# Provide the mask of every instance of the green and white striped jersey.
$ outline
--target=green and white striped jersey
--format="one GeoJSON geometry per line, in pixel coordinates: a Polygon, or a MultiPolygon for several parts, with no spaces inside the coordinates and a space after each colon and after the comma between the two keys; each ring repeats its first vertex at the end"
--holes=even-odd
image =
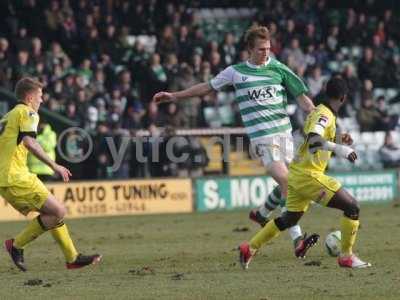
{"type": "Polygon", "coordinates": [[[275,59],[270,57],[264,65],[257,66],[247,62],[229,66],[210,81],[210,85],[213,89],[218,90],[227,85],[232,85],[235,89],[236,98],[244,125],[248,134],[251,139],[278,134],[278,133],[291,132],[292,129],[289,117],[286,110],[287,102],[287,91],[296,97],[307,92],[307,88],[301,79],[285,65],[275,59]]]}

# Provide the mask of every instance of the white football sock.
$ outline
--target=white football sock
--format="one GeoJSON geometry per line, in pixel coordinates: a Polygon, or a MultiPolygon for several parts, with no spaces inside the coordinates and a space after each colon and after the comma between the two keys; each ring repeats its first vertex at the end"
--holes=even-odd
{"type": "Polygon", "coordinates": [[[302,233],[301,228],[299,225],[297,225],[290,227],[288,230],[289,234],[291,237],[293,241],[294,241],[300,237],[302,237],[302,233]]]}

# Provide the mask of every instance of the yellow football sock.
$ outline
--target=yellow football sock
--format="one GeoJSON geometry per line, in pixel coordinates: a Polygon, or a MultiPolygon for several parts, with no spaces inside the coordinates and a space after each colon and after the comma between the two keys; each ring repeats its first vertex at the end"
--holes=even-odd
{"type": "Polygon", "coordinates": [[[40,221],[40,217],[39,216],[35,218],[25,227],[25,229],[16,236],[13,244],[15,248],[22,249],[30,242],[34,240],[46,231],[40,221]]]}
{"type": "Polygon", "coordinates": [[[67,226],[63,223],[63,224],[51,230],[50,231],[53,237],[59,245],[61,248],[63,252],[67,262],[70,263],[74,261],[78,255],[78,253],[74,245],[69,233],[67,226]]]}
{"type": "Polygon", "coordinates": [[[341,255],[346,256],[352,255],[352,248],[355,242],[358,229],[359,225],[359,220],[353,220],[344,216],[343,216],[341,220],[341,236],[342,234],[341,242],[341,255]]]}
{"type": "Polygon", "coordinates": [[[280,230],[279,229],[276,225],[274,220],[270,220],[250,241],[250,248],[258,250],[265,243],[271,240],[276,237],[280,234],[280,230]]]}

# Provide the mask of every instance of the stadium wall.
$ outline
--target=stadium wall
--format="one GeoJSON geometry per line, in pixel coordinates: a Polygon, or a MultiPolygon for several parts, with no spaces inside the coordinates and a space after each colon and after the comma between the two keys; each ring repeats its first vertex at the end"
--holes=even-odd
{"type": "MultiPolygon", "coordinates": [[[[46,185],[53,194],[66,205],[68,218],[94,217],[124,215],[158,214],[165,213],[187,213],[195,211],[199,212],[255,207],[262,204],[277,183],[269,176],[221,176],[219,177],[204,177],[196,179],[169,179],[135,180],[95,181],[60,183],[50,183],[46,185]]],[[[385,171],[365,172],[339,173],[329,174],[336,178],[360,201],[378,202],[391,201],[398,197],[399,174],[394,170],[383,170],[385,171]]],[[[0,198],[0,221],[17,220],[23,220],[32,216],[24,217],[9,205],[5,200],[0,198]]]]}
{"type": "MultiPolygon", "coordinates": [[[[112,181],[93,181],[64,183],[46,184],[50,191],[60,200],[66,205],[68,218],[92,217],[122,215],[152,214],[169,213],[181,213],[193,211],[192,183],[191,179],[159,179],[155,180],[134,180],[112,181]]],[[[22,220],[27,218],[20,214],[14,209],[3,199],[0,200],[0,220],[22,220]]]]}
{"type": "MultiPolygon", "coordinates": [[[[242,177],[215,177],[203,178],[195,180],[194,186],[196,190],[196,211],[230,210],[240,208],[245,208],[256,207],[262,204],[276,184],[272,178],[267,176],[248,176],[242,177]]],[[[394,170],[383,170],[385,171],[367,172],[335,173],[328,174],[338,179],[349,192],[356,197],[358,201],[364,202],[368,201],[373,202],[392,201],[398,196],[398,173],[394,170]]]]}

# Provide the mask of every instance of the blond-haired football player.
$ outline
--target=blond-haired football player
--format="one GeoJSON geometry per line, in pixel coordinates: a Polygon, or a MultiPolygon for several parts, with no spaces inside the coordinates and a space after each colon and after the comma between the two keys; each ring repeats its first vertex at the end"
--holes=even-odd
{"type": "MultiPolygon", "coordinates": [[[[271,212],[278,206],[285,203],[287,192],[287,177],[288,173],[287,164],[293,159],[293,146],[292,129],[289,116],[286,110],[287,98],[288,93],[292,94],[297,100],[300,105],[307,113],[314,109],[313,103],[306,95],[308,89],[299,77],[285,65],[270,56],[270,35],[267,27],[254,25],[247,30],[245,38],[249,55],[249,61],[229,66],[208,82],[201,83],[184,90],[171,93],[162,91],[154,95],[153,100],[157,102],[184,100],[191,97],[202,96],[221,89],[226,86],[233,86],[243,123],[252,146],[266,168],[268,173],[279,184],[268,196],[264,204],[257,209],[251,211],[249,217],[263,227],[268,222],[271,212]]],[[[308,248],[315,244],[318,239],[318,235],[303,236],[299,224],[288,229],[295,246],[295,256],[304,257],[308,248]]]]}
{"type": "MultiPolygon", "coordinates": [[[[305,141],[300,147],[293,161],[289,166],[288,187],[288,198],[286,204],[287,211],[277,218],[272,220],[251,239],[249,243],[245,242],[240,245],[239,249],[241,266],[246,269],[253,256],[262,245],[280,234],[280,232],[296,224],[308,208],[311,201],[330,207],[342,210],[343,216],[340,223],[342,236],[341,251],[338,262],[341,267],[358,268],[364,268],[372,265],[359,259],[352,251],[359,225],[359,207],[357,202],[341,185],[337,180],[324,174],[326,168],[332,152],[341,157],[346,158],[353,163],[358,157],[353,149],[347,145],[336,143],[336,115],[346,99],[347,87],[345,81],[337,76],[328,81],[326,88],[327,101],[316,108],[308,117],[304,126],[305,141]]],[[[352,143],[351,137],[344,135],[342,140],[348,144],[352,143]]]]}
{"type": "Polygon", "coordinates": [[[99,262],[102,257],[98,254],[86,256],[78,253],[72,241],[67,228],[63,221],[66,211],[65,206],[52,195],[36,175],[29,172],[27,165],[27,157],[28,151],[52,168],[66,183],[71,175],[68,169],[54,162],[44,151],[35,139],[39,120],[38,111],[42,101],[42,84],[33,78],[25,77],[17,82],[15,89],[15,93],[19,103],[0,120],[0,195],[17,210],[25,216],[32,211],[39,211],[39,216],[35,218],[15,238],[4,241],[4,246],[16,266],[23,271],[27,270],[23,256],[24,248],[31,242],[45,232],[49,231],[64,253],[67,269],[75,269],[99,262]]]}

